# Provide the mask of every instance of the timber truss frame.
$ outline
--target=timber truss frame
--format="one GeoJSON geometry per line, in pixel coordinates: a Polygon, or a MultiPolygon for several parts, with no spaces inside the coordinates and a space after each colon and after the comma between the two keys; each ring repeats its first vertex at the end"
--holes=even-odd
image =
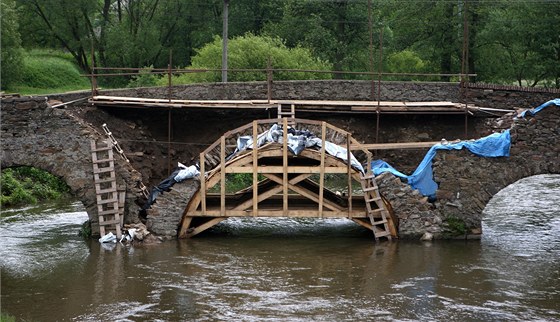
{"type": "Polygon", "coordinates": [[[327,218],[347,218],[373,231],[376,241],[380,237],[396,237],[396,230],[393,219],[379,195],[379,200],[372,202],[371,193],[353,194],[354,181],[364,186],[364,180],[368,181],[367,187],[377,187],[369,165],[365,174],[354,168],[347,162],[326,153],[325,144],[319,150],[306,148],[297,157],[289,152],[286,139],[279,143],[271,143],[245,150],[226,161],[227,157],[234,151],[237,138],[242,135],[251,135],[253,142],[258,142],[258,135],[275,123],[281,124],[283,129],[287,129],[289,125],[297,129],[306,129],[318,135],[323,143],[327,140],[347,149],[346,160],[350,160],[353,150],[367,165],[371,164],[371,153],[352,137],[350,133],[325,122],[284,117],[280,119],[258,120],[228,132],[201,153],[199,162],[201,175],[200,188],[193,196],[184,211],[179,232],[179,238],[192,237],[230,217],[304,217],[327,218]],[[252,181],[250,186],[233,193],[226,193],[226,174],[252,174],[252,181]],[[346,176],[347,193],[343,195],[325,187],[325,176],[336,174],[346,176]]]}

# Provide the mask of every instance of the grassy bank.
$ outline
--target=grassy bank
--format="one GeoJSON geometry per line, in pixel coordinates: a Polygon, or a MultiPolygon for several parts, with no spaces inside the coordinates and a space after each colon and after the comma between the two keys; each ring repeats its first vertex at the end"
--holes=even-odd
{"type": "Polygon", "coordinates": [[[8,93],[18,93],[22,95],[33,95],[55,93],[88,89],[92,86],[86,77],[82,77],[79,68],[73,63],[73,59],[70,54],[59,51],[40,49],[36,49],[25,52],[23,59],[23,64],[19,80],[11,85],[6,91],[8,93]]]}

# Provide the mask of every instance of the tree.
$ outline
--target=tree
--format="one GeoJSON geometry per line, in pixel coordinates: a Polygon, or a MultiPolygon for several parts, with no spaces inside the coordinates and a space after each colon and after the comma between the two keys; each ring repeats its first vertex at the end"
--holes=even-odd
{"type": "MultiPolygon", "coordinates": [[[[312,55],[310,50],[302,47],[289,48],[278,38],[273,38],[265,36],[257,36],[250,34],[233,38],[229,41],[228,58],[228,65],[230,69],[266,69],[269,58],[273,68],[282,69],[296,69],[329,70],[333,67],[328,63],[312,55]]],[[[192,59],[192,69],[221,69],[221,58],[222,40],[217,35],[212,42],[202,47],[192,59]]],[[[186,74],[176,81],[180,82],[217,82],[221,79],[219,72],[198,73],[186,74]]],[[[274,74],[274,79],[318,79],[329,78],[329,74],[318,73],[286,72],[278,72],[274,74]]],[[[230,72],[227,80],[234,81],[245,81],[266,80],[266,73],[262,70],[252,72],[230,72]]]]}
{"type": "Polygon", "coordinates": [[[544,2],[539,5],[526,2],[504,2],[498,6],[494,6],[489,12],[490,18],[488,24],[480,33],[482,50],[490,63],[483,64],[487,80],[505,82],[516,81],[518,85],[524,85],[535,86],[541,82],[550,81],[556,88],[560,87],[560,27],[554,18],[560,15],[560,2],[544,2]]]}
{"type": "Polygon", "coordinates": [[[15,4],[14,0],[1,0],[0,4],[1,14],[1,22],[0,26],[1,34],[1,46],[1,58],[0,63],[1,69],[0,76],[2,89],[6,89],[11,84],[18,80],[20,73],[23,61],[20,35],[18,31],[18,16],[15,8],[15,4]]]}
{"type": "MultiPolygon", "coordinates": [[[[368,50],[369,39],[367,2],[363,1],[358,2],[346,0],[321,2],[306,0],[291,0],[286,2],[280,21],[265,24],[264,33],[273,37],[279,37],[285,40],[288,47],[303,46],[310,48],[314,55],[326,61],[332,62],[334,70],[350,71],[355,70],[364,71],[369,69],[368,50]]],[[[374,39],[378,39],[377,27],[374,39]]],[[[379,19],[374,16],[375,21],[379,19]]]]}

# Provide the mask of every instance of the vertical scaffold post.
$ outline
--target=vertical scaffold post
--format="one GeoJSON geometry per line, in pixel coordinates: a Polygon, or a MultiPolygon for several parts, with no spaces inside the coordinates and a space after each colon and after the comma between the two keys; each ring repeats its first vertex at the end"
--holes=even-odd
{"type": "Polygon", "coordinates": [[[326,136],[326,123],[322,121],[321,126],[321,141],[322,143],[321,148],[320,167],[319,200],[319,217],[323,218],[323,206],[324,186],[325,168],[326,136]]]}
{"type": "Polygon", "coordinates": [[[221,182],[220,191],[220,203],[221,215],[225,217],[225,193],[226,193],[225,189],[226,185],[225,178],[225,136],[222,136],[220,140],[220,161],[221,165],[220,176],[220,184],[221,182]]]}
{"type": "Polygon", "coordinates": [[[346,132],[347,152],[347,176],[348,192],[347,197],[348,195],[348,218],[351,219],[352,217],[352,184],[351,163],[351,138],[350,133],[346,132]]]}
{"type": "Polygon", "coordinates": [[[283,116],[282,120],[283,124],[283,148],[282,152],[283,160],[283,181],[282,179],[283,187],[283,215],[286,216],[288,215],[288,183],[289,185],[288,178],[288,152],[287,148],[288,134],[288,125],[287,118],[283,116]]]}
{"type": "Polygon", "coordinates": [[[206,216],[206,186],[205,165],[205,153],[203,152],[201,153],[200,154],[200,184],[201,200],[202,214],[206,216]]]}
{"type": "Polygon", "coordinates": [[[252,173],[253,201],[253,216],[257,217],[258,213],[258,132],[258,122],[253,120],[252,129],[253,145],[252,158],[253,162],[252,167],[252,173]]]}

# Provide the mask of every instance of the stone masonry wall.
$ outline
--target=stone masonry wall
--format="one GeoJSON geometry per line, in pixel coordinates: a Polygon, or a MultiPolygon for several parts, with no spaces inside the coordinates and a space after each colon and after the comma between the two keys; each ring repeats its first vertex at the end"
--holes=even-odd
{"type": "Polygon", "coordinates": [[[536,115],[512,120],[513,115],[509,115],[496,123],[512,123],[510,157],[486,158],[477,156],[467,150],[439,151],[433,161],[434,180],[438,183],[437,201],[429,204],[425,198],[395,177],[389,174],[385,174],[377,178],[382,194],[391,201],[394,210],[400,221],[399,234],[405,238],[418,238],[426,233],[432,234],[437,238],[459,237],[466,238],[481,233],[482,212],[489,200],[503,188],[525,177],[541,174],[560,174],[560,107],[553,105],[546,108],[536,115]]]}
{"type": "MultiPolygon", "coordinates": [[[[63,110],[50,107],[44,97],[24,98],[6,99],[1,101],[1,137],[2,141],[0,155],[1,167],[31,166],[45,170],[63,179],[70,187],[73,195],[83,202],[91,221],[94,233],[98,233],[96,201],[90,147],[90,140],[100,140],[106,137],[79,119],[63,110]]],[[[141,180],[141,175],[116,155],[115,162],[118,186],[126,186],[125,223],[138,222],[138,209],[137,200],[140,195],[138,184],[141,180]]]]}
{"type": "MultiPolygon", "coordinates": [[[[345,80],[316,80],[314,81],[273,81],[271,93],[272,99],[327,100],[372,100],[370,81],[345,80]]],[[[267,82],[231,82],[229,83],[217,83],[178,85],[172,87],[171,98],[176,99],[209,100],[267,99],[267,82]]],[[[381,83],[380,96],[382,101],[444,101],[461,102],[460,87],[458,83],[422,82],[394,82],[386,81],[381,83]]],[[[508,109],[519,108],[532,108],[558,96],[559,94],[540,92],[527,92],[511,90],[498,90],[469,88],[467,92],[467,103],[485,107],[508,109]]],[[[121,96],[151,98],[169,98],[168,87],[143,88],[104,90],[100,90],[99,95],[121,96]]],[[[49,98],[67,101],[89,96],[91,91],[85,91],[65,94],[52,94],[49,98]]],[[[372,99],[377,99],[377,87],[376,89],[372,99]]]]}

